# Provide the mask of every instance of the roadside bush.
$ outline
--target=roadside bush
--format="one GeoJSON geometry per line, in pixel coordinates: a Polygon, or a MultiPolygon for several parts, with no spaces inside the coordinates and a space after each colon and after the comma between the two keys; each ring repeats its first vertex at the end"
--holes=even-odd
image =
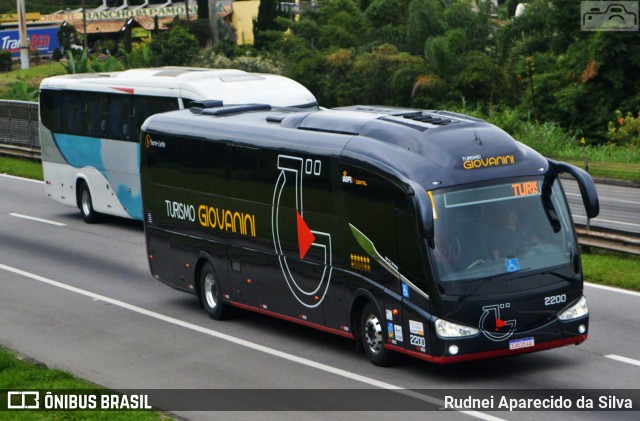
{"type": "Polygon", "coordinates": [[[154,60],[149,46],[150,42],[146,41],[133,43],[130,51],[128,52],[124,49],[120,49],[118,55],[119,59],[125,68],[129,69],[136,68],[152,67],[154,60]]]}
{"type": "Polygon", "coordinates": [[[211,49],[207,49],[200,53],[194,62],[194,66],[215,69],[231,68],[231,59],[221,54],[217,54],[215,50],[211,49]]]}
{"type": "Polygon", "coordinates": [[[250,72],[262,73],[281,74],[282,70],[278,64],[272,60],[268,58],[260,56],[252,56],[247,55],[243,56],[239,56],[233,59],[232,60],[232,67],[250,72]]]}
{"type": "Polygon", "coordinates": [[[7,72],[11,70],[12,64],[12,59],[11,54],[9,51],[3,50],[1,51],[0,52],[0,70],[4,72],[7,72]]]}
{"type": "Polygon", "coordinates": [[[53,52],[52,56],[52,60],[56,61],[60,61],[63,57],[63,55],[59,47],[56,47],[53,52]]]}
{"type": "Polygon", "coordinates": [[[615,121],[610,121],[608,125],[608,133],[610,141],[619,146],[629,145],[636,146],[640,146],[640,112],[636,118],[629,112],[623,117],[621,110],[616,110],[615,113],[616,117],[615,121]]]}
{"type": "Polygon", "coordinates": [[[242,70],[249,72],[276,74],[282,74],[282,70],[279,64],[267,57],[261,56],[255,56],[248,52],[244,55],[230,58],[222,54],[217,53],[215,49],[209,48],[201,53],[193,63],[195,66],[216,69],[232,68],[242,70]]]}
{"type": "Polygon", "coordinates": [[[7,99],[13,100],[28,101],[37,101],[38,95],[38,88],[31,86],[25,81],[19,79],[19,81],[11,83],[3,96],[7,99]]]}

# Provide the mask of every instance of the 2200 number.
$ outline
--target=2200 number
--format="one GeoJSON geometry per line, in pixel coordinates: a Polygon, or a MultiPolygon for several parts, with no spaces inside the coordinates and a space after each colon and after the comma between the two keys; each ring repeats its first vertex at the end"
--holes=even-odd
{"type": "Polygon", "coordinates": [[[544,301],[546,306],[558,304],[566,302],[566,294],[562,294],[560,295],[545,297],[544,301]]]}
{"type": "Polygon", "coordinates": [[[412,334],[411,336],[410,334],[410,344],[415,346],[422,347],[422,348],[426,347],[426,343],[425,338],[421,336],[417,336],[412,334]]]}

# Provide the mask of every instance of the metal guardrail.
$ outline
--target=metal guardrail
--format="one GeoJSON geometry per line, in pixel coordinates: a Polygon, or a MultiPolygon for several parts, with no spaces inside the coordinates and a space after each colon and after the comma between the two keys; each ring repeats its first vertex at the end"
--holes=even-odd
{"type": "Polygon", "coordinates": [[[579,244],[582,246],[599,248],[631,254],[640,255],[640,238],[620,234],[616,234],[608,232],[589,230],[582,228],[576,228],[579,244]]]}
{"type": "Polygon", "coordinates": [[[38,102],[0,100],[0,154],[35,159],[40,159],[41,151],[39,141],[38,102]]]}

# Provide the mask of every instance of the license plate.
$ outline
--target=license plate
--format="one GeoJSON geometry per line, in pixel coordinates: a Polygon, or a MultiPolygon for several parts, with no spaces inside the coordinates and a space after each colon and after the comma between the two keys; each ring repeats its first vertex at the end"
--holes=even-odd
{"type": "Polygon", "coordinates": [[[523,348],[533,347],[535,344],[534,337],[529,337],[531,338],[526,338],[514,340],[509,341],[509,346],[510,350],[522,349],[523,348]]]}

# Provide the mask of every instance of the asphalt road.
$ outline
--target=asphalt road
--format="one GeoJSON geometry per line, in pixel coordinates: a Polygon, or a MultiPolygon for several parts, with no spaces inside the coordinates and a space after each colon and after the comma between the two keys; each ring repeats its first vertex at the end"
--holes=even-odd
{"type": "MultiPolygon", "coordinates": [[[[54,367],[63,369],[97,384],[116,389],[247,389],[247,407],[262,395],[254,389],[331,389],[393,388],[422,389],[430,397],[429,389],[460,389],[485,390],[496,393],[508,389],[589,389],[640,389],[640,294],[591,286],[585,288],[591,314],[590,337],[584,344],[515,357],[495,359],[449,366],[437,366],[401,356],[391,369],[372,366],[362,354],[355,354],[352,341],[253,313],[241,312],[229,321],[212,322],[197,305],[196,298],[173,290],[153,279],[148,273],[141,223],[117,219],[95,225],[85,225],[76,209],[67,208],[46,200],[41,183],[0,176],[0,343],[54,367]]],[[[638,412],[475,412],[428,412],[426,417],[437,419],[495,419],[534,420],[548,416],[562,420],[637,419],[638,412]]],[[[305,419],[390,418],[424,419],[425,413],[399,412],[407,408],[390,406],[386,411],[353,413],[317,411],[303,414],[305,419]]],[[[207,412],[175,411],[177,415],[191,419],[300,419],[299,412],[207,412]]],[[[337,409],[328,392],[305,395],[321,409],[337,409]]],[[[292,408],[284,393],[283,402],[272,402],[276,408],[292,408]]],[[[372,409],[381,402],[370,402],[372,409]]],[[[388,398],[390,405],[398,401],[388,398]]]]}
{"type": "MultiPolygon", "coordinates": [[[[640,234],[640,188],[631,187],[622,185],[598,183],[596,187],[598,192],[600,207],[600,213],[597,217],[590,220],[591,227],[595,227],[636,234],[640,234]]],[[[579,190],[576,182],[572,179],[566,179],[562,178],[562,183],[570,205],[571,210],[575,223],[580,224],[586,224],[587,220],[579,190]]]]}

